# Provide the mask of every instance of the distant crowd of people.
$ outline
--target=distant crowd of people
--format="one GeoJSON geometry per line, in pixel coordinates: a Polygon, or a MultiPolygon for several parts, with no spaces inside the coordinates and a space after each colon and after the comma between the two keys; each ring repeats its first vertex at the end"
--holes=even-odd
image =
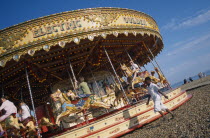
{"type": "MultiPolygon", "coordinates": [[[[192,77],[189,77],[189,79],[187,80],[187,79],[184,79],[184,84],[190,83],[189,82],[193,82],[193,80],[192,77]],[[189,80],[189,81],[188,81],[189,80]]],[[[206,77],[206,74],[202,72],[199,73],[198,76],[200,80],[202,78],[206,77]]]]}
{"type": "Polygon", "coordinates": [[[190,83],[189,82],[193,82],[193,79],[190,76],[188,80],[187,79],[184,79],[184,84],[190,83]],[[188,81],[189,80],[189,81],[188,81]]]}
{"type": "Polygon", "coordinates": [[[199,78],[203,78],[206,77],[206,74],[202,72],[201,71],[198,75],[199,78]]]}

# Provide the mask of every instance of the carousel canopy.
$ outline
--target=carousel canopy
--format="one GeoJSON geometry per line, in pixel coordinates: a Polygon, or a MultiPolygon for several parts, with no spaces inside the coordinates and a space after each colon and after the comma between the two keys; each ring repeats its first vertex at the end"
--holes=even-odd
{"type": "Polygon", "coordinates": [[[157,25],[154,19],[150,16],[141,12],[133,10],[118,8],[93,8],[89,9],[85,9],[60,13],[47,16],[32,20],[4,29],[0,31],[0,82],[2,90],[0,94],[5,94],[17,100],[22,96],[25,101],[30,101],[25,72],[26,68],[29,73],[29,77],[36,106],[45,102],[51,92],[49,87],[53,84],[68,78],[68,70],[70,73],[69,63],[71,63],[76,76],[84,76],[90,73],[89,69],[93,71],[109,70],[110,66],[104,50],[105,47],[116,69],[119,69],[120,63],[128,63],[130,59],[127,54],[128,53],[134,61],[138,62],[138,64],[143,65],[150,62],[148,57],[149,55],[152,60],[153,58],[148,52],[147,48],[149,48],[155,56],[163,49],[163,42],[157,25]]]}

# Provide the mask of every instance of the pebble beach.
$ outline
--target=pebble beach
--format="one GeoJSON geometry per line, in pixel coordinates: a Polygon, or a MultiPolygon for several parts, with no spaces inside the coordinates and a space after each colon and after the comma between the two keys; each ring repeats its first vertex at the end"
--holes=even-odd
{"type": "Polygon", "coordinates": [[[194,95],[193,96],[190,100],[172,112],[175,114],[175,118],[171,120],[171,117],[168,113],[166,116],[167,120],[165,121],[164,122],[162,118],[157,119],[157,120],[146,125],[138,129],[123,136],[121,137],[124,138],[178,138],[176,137],[184,138],[201,138],[210,138],[210,84],[204,84],[205,83],[210,80],[210,77],[207,77],[207,78],[201,81],[197,80],[190,84],[185,85],[187,86],[182,86],[186,91],[187,89],[187,93],[194,95]],[[200,85],[198,84],[203,84],[203,85],[198,86],[200,85]],[[192,87],[195,86],[196,84],[196,87],[192,87]]]}

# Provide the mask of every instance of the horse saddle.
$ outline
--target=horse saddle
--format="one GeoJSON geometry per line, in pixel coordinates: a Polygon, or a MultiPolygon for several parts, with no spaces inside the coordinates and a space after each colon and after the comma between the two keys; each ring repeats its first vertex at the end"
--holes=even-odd
{"type": "Polygon", "coordinates": [[[11,116],[15,118],[16,118],[16,113],[12,113],[11,116]]]}
{"type": "Polygon", "coordinates": [[[30,116],[30,117],[27,118],[20,122],[25,126],[26,126],[28,122],[29,123],[31,121],[35,121],[32,119],[34,118],[30,116]]]}
{"type": "Polygon", "coordinates": [[[90,96],[90,94],[78,94],[78,97],[81,98],[85,98],[90,96]]]}
{"type": "Polygon", "coordinates": [[[77,107],[81,106],[79,107],[81,107],[85,104],[86,100],[80,99],[77,104],[74,105],[77,107]]]}
{"type": "Polygon", "coordinates": [[[70,102],[75,105],[80,105],[84,102],[85,104],[85,102],[88,98],[90,95],[91,94],[78,94],[79,100],[75,100],[70,102]]]}

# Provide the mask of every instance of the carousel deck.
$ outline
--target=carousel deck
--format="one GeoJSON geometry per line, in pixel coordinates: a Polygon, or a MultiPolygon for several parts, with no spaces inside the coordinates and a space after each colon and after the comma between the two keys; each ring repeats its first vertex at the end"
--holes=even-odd
{"type": "MultiPolygon", "coordinates": [[[[108,113],[98,118],[93,119],[91,120],[87,123],[82,123],[77,125],[77,126],[67,129],[66,129],[61,132],[56,134],[50,133],[52,134],[45,135],[45,137],[57,137],[61,138],[72,137],[89,137],[93,138],[108,137],[117,137],[124,134],[134,130],[144,125],[161,117],[158,113],[154,113],[153,108],[154,110],[153,105],[154,106],[152,101],[150,101],[149,105],[145,105],[145,100],[141,101],[141,102],[134,105],[124,107],[115,111],[108,113]]],[[[187,101],[192,97],[192,95],[188,95],[184,90],[184,92],[179,88],[166,93],[169,97],[169,99],[162,99],[165,105],[171,110],[173,110],[177,108],[187,101]]]]}

